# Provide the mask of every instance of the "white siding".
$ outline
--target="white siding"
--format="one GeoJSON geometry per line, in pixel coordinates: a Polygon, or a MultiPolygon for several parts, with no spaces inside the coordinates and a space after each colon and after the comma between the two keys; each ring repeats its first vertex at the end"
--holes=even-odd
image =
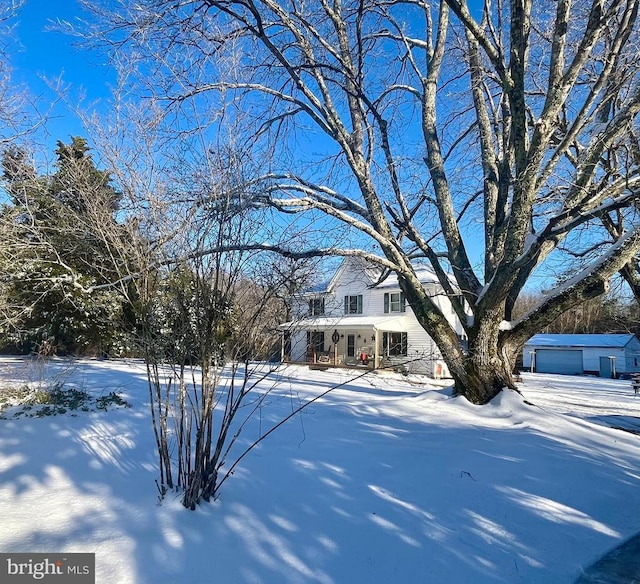
{"type": "Polygon", "coordinates": [[[372,297],[370,285],[373,284],[365,270],[361,266],[360,262],[356,262],[352,260],[346,263],[341,271],[339,280],[335,282],[332,302],[327,302],[326,306],[327,310],[327,315],[344,315],[344,300],[345,296],[353,296],[362,295],[363,299],[362,308],[362,315],[372,315],[376,314],[376,307],[372,297]],[[327,304],[331,305],[329,309],[327,304]]]}
{"type": "MultiPolygon", "coordinates": [[[[403,358],[397,357],[390,360],[397,365],[404,363],[407,370],[411,372],[424,373],[431,375],[435,375],[438,363],[441,370],[440,376],[448,377],[449,375],[439,350],[431,338],[417,320],[410,306],[406,304],[405,313],[397,312],[384,313],[384,294],[389,293],[400,293],[400,288],[383,287],[370,290],[370,300],[369,304],[372,316],[397,316],[402,317],[403,328],[407,335],[407,356],[403,358]]],[[[446,297],[435,293],[436,285],[430,285],[425,287],[448,319],[455,325],[456,319],[446,297]]],[[[382,333],[386,329],[382,327],[379,334],[380,342],[382,342],[382,333]]],[[[389,331],[395,330],[390,326],[389,331]]]]}
{"type": "Polygon", "coordinates": [[[531,353],[535,348],[529,345],[525,345],[523,349],[523,368],[526,369],[530,369],[531,367],[531,353]]]}
{"type": "Polygon", "coordinates": [[[290,359],[295,362],[304,362],[306,358],[307,344],[307,338],[306,331],[296,331],[291,334],[291,346],[290,359]]]}
{"type": "MultiPolygon", "coordinates": [[[[407,320],[408,346],[408,353],[407,358],[410,360],[418,357],[422,360],[407,364],[408,371],[424,373],[431,375],[435,375],[435,362],[441,360],[442,356],[439,350],[431,338],[424,329],[418,322],[412,314],[407,320]]],[[[441,375],[447,377],[449,376],[446,370],[441,375]]],[[[440,367],[444,366],[443,362],[440,367]]]]}
{"type": "Polygon", "coordinates": [[[594,347],[585,347],[582,349],[583,353],[583,367],[586,372],[600,372],[600,356],[608,357],[612,356],[615,357],[615,368],[618,373],[622,373],[626,371],[626,367],[625,350],[621,348],[616,348],[606,347],[602,348],[594,347]]]}
{"type": "MultiPolygon", "coordinates": [[[[376,334],[371,324],[357,325],[357,317],[396,317],[400,320],[380,326],[377,334],[378,342],[378,353],[382,352],[383,332],[407,332],[407,356],[390,359],[394,365],[406,361],[406,370],[448,377],[448,371],[435,344],[426,332],[419,324],[408,303],[405,312],[384,312],[384,293],[400,293],[400,288],[396,285],[372,287],[376,280],[376,271],[365,267],[362,261],[356,258],[349,258],[343,263],[331,282],[330,289],[325,295],[324,317],[345,317],[345,296],[362,296],[362,314],[348,314],[352,322],[350,326],[340,325],[340,339],[336,345],[339,363],[356,362],[360,353],[365,352],[373,356],[375,342],[372,338],[376,334]],[[349,335],[353,335],[355,342],[355,355],[353,359],[348,356],[347,345],[349,335]]],[[[459,335],[463,332],[462,326],[454,312],[448,299],[438,284],[430,283],[424,287],[459,335]]],[[[292,333],[290,358],[295,361],[304,361],[307,353],[307,337],[306,330],[300,330],[292,333]]],[[[313,295],[300,296],[295,302],[294,313],[298,319],[308,315],[308,301],[313,295]]],[[[327,325],[325,332],[325,350],[334,354],[334,345],[331,338],[334,329],[327,325]]]]}
{"type": "MultiPolygon", "coordinates": [[[[574,347],[569,344],[563,347],[557,347],[566,349],[577,348],[582,349],[583,357],[583,369],[587,372],[600,372],[600,357],[615,357],[615,369],[617,374],[627,374],[636,372],[640,372],[640,341],[636,338],[632,338],[630,342],[624,347],[592,347],[586,346],[574,347]]],[[[523,367],[528,370],[531,365],[531,352],[539,348],[553,348],[526,344],[523,350],[523,367]]]]}

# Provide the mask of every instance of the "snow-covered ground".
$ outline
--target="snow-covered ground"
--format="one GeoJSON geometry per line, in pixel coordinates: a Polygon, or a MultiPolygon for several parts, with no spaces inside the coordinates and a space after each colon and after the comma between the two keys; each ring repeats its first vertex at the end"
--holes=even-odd
{"type": "MultiPolygon", "coordinates": [[[[337,389],[296,416],[249,455],[223,489],[221,499],[191,512],[183,509],[175,496],[158,505],[154,443],[149,419],[145,373],[140,363],[79,361],[65,379],[99,395],[119,390],[132,407],[65,415],[0,419],[0,552],[95,552],[98,584],[253,583],[399,584],[418,583],[570,583],[599,556],[640,530],[640,435],[605,426],[633,428],[640,419],[640,396],[635,397],[628,381],[525,374],[520,394],[505,391],[488,406],[478,407],[450,395],[450,390],[392,374],[370,375],[337,389]]],[[[309,399],[331,386],[349,380],[349,372],[290,367],[270,377],[279,381],[274,397],[244,439],[252,439],[271,422],[291,411],[292,404],[309,399]]],[[[0,360],[0,384],[52,376],[61,364],[40,365],[2,356],[0,360]]]]}

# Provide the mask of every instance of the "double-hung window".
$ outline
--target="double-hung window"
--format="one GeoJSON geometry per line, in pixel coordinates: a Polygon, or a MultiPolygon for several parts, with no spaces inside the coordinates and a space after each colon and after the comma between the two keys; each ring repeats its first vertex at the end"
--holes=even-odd
{"type": "Polygon", "coordinates": [[[405,297],[403,292],[399,292],[395,293],[384,293],[384,313],[401,313],[405,312],[406,308],[406,304],[405,297]]]}
{"type": "Polygon", "coordinates": [[[314,298],[309,300],[309,305],[308,316],[320,316],[325,314],[325,299],[322,297],[318,298],[314,298]]]}
{"type": "Polygon", "coordinates": [[[324,352],[325,348],[325,336],[324,332],[312,331],[307,331],[307,346],[309,351],[324,352]]]}
{"type": "Polygon", "coordinates": [[[394,356],[407,356],[407,349],[408,341],[406,332],[383,332],[383,355],[387,357],[394,356]]]}
{"type": "Polygon", "coordinates": [[[363,310],[363,299],[362,295],[346,295],[344,298],[344,314],[362,314],[363,310]]]}

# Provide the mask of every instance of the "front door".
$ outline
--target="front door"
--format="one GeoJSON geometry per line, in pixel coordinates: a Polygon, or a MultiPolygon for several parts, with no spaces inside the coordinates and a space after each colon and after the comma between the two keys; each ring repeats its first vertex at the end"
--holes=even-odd
{"type": "Polygon", "coordinates": [[[599,373],[600,377],[611,378],[615,377],[613,366],[613,359],[607,356],[599,356],[599,373]]]}
{"type": "Polygon", "coordinates": [[[347,337],[347,358],[351,358],[355,357],[355,350],[356,352],[355,344],[356,338],[355,334],[348,334],[347,337]]]}

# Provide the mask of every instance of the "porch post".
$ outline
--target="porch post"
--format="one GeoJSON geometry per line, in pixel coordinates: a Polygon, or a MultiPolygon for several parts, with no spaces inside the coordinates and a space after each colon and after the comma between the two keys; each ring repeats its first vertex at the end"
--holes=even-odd
{"type": "Polygon", "coordinates": [[[336,366],[338,361],[338,344],[340,340],[340,335],[337,329],[337,327],[332,334],[333,352],[333,362],[334,366],[336,366]]]}
{"type": "Polygon", "coordinates": [[[379,365],[379,333],[378,329],[374,327],[374,335],[375,339],[374,344],[374,370],[378,369],[379,365]]]}
{"type": "Polygon", "coordinates": [[[284,363],[285,359],[285,335],[284,331],[281,331],[281,363],[284,363]]]}

